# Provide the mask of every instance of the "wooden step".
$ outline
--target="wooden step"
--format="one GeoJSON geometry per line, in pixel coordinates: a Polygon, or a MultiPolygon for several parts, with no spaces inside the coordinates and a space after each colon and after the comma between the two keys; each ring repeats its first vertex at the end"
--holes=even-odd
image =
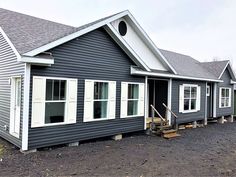
{"type": "Polygon", "coordinates": [[[174,129],[169,129],[171,130],[163,130],[162,132],[163,134],[167,134],[176,133],[178,131],[174,129]]]}
{"type": "Polygon", "coordinates": [[[179,137],[182,135],[176,133],[176,132],[174,133],[164,134],[163,137],[167,139],[169,139],[179,137]]]}

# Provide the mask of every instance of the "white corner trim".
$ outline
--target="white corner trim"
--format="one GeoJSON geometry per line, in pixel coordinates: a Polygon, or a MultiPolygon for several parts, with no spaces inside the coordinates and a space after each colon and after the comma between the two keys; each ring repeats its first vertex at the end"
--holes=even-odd
{"type": "Polygon", "coordinates": [[[15,47],[6,34],[2,28],[0,26],[0,32],[3,36],[4,38],[7,42],[15,54],[17,58],[17,62],[21,57],[20,54],[18,52],[15,47]]]}
{"type": "Polygon", "coordinates": [[[19,60],[19,61],[32,64],[38,64],[49,65],[54,64],[54,59],[42,58],[36,57],[32,57],[22,56],[19,60]]]}
{"type": "Polygon", "coordinates": [[[30,64],[25,63],[27,64],[25,64],[24,82],[24,86],[23,105],[23,112],[22,135],[22,150],[24,151],[28,150],[28,139],[29,121],[29,106],[30,88],[30,73],[31,68],[30,64]]]}
{"type": "Polygon", "coordinates": [[[145,99],[145,102],[144,106],[145,104],[144,109],[144,130],[146,130],[146,121],[148,120],[146,120],[148,116],[148,76],[145,76],[145,97],[144,95],[145,99]]]}
{"type": "MultiPolygon", "coordinates": [[[[168,107],[171,111],[172,107],[172,78],[170,78],[168,82],[168,107]]],[[[171,126],[171,113],[172,112],[168,111],[168,117],[169,123],[171,126]]]]}
{"type": "Polygon", "coordinates": [[[224,68],[222,72],[218,78],[219,80],[221,78],[223,74],[230,62],[231,61],[228,61],[224,68]]]}
{"type": "Polygon", "coordinates": [[[159,73],[153,72],[141,71],[137,70],[133,67],[131,65],[131,75],[137,75],[154,76],[158,77],[171,78],[181,79],[192,80],[207,81],[216,82],[223,82],[223,80],[217,80],[213,79],[201,78],[196,77],[184,76],[171,74],[159,73]]]}
{"type": "MultiPolygon", "coordinates": [[[[209,98],[208,97],[207,88],[209,87],[207,81],[206,83],[206,87],[205,90],[206,88],[205,102],[205,120],[206,122],[208,118],[207,115],[208,117],[207,113],[208,109],[207,111],[208,107],[207,103],[209,98]]],[[[210,95],[209,94],[209,96],[210,96],[210,95]]]]}
{"type": "Polygon", "coordinates": [[[34,56],[40,53],[48,50],[66,42],[67,42],[80,36],[96,29],[103,26],[108,23],[124,16],[128,14],[128,11],[123,11],[125,12],[122,12],[109,18],[102,21],[94,24],[86,28],[80,30],[71,34],[61,38],[57,40],[42,46],[38,48],[28,52],[23,55],[31,56],[34,56]]]}
{"type": "Polygon", "coordinates": [[[213,95],[212,93],[213,97],[213,117],[216,117],[216,113],[217,101],[217,83],[214,83],[213,86],[213,95]]]}
{"type": "Polygon", "coordinates": [[[127,43],[118,33],[111,24],[107,24],[108,30],[106,27],[105,29],[118,44],[122,49],[126,51],[126,49],[133,55],[129,57],[133,58],[131,57],[133,56],[141,65],[145,70],[150,71],[151,71],[147,65],[145,63],[137,54],[127,43]],[[115,39],[113,35],[115,35],[116,39],[115,39]],[[121,43],[122,45],[119,44],[121,43]],[[118,40],[120,41],[117,41],[118,40]]]}

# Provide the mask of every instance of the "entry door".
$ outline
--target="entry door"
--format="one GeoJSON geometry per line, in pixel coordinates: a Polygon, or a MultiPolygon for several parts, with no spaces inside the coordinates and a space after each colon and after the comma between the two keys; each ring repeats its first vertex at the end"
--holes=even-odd
{"type": "Polygon", "coordinates": [[[209,118],[213,117],[213,102],[212,95],[213,97],[212,90],[212,84],[207,84],[207,118],[209,118]]]}
{"type": "Polygon", "coordinates": [[[13,81],[12,84],[12,105],[10,127],[10,133],[16,137],[19,138],[20,130],[20,119],[21,101],[21,78],[15,78],[11,80],[13,81]]]}

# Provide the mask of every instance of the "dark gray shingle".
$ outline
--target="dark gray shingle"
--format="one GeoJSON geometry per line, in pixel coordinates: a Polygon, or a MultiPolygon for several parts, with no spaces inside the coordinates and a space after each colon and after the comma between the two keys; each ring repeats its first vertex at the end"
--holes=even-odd
{"type": "Polygon", "coordinates": [[[77,29],[74,27],[61,24],[46,20],[19,13],[0,8],[0,27],[2,28],[9,38],[20,54],[22,54],[32,50],[41,46],[45,44],[49,43],[76,31],[77,29]]]}
{"type": "Polygon", "coordinates": [[[200,62],[189,56],[173,52],[161,49],[159,49],[160,51],[171,65],[172,65],[179,75],[186,76],[204,78],[213,79],[217,79],[217,77],[206,69],[207,68],[202,67],[202,65],[200,62]]]}

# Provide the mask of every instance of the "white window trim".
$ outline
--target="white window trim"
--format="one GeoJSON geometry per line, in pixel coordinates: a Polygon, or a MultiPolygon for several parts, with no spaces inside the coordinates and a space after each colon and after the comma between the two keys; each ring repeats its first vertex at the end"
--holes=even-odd
{"type": "MultiPolygon", "coordinates": [[[[220,87],[219,90],[219,108],[223,108],[221,109],[227,108],[231,108],[232,96],[232,89],[229,87],[220,87]],[[222,94],[221,96],[222,89],[226,89],[229,90],[229,106],[222,106],[221,103],[222,99],[221,101],[222,97],[222,94]]],[[[227,98],[226,96],[225,98],[227,98]]]]}
{"type": "MultiPolygon", "coordinates": [[[[106,118],[100,118],[94,119],[94,115],[93,114],[93,118],[89,120],[87,120],[84,118],[83,117],[83,122],[91,122],[102,121],[116,119],[114,118],[109,117],[109,112],[110,104],[109,94],[110,90],[109,87],[109,83],[113,82],[117,82],[116,81],[104,80],[99,80],[85,79],[85,81],[92,81],[93,83],[98,82],[103,82],[108,83],[108,99],[103,99],[103,100],[108,102],[107,105],[108,103],[107,108],[107,115],[108,117],[106,118]]],[[[93,87],[93,97],[92,102],[95,103],[93,102],[97,100],[94,100],[94,84],[93,87]]],[[[93,108],[92,112],[94,113],[94,105],[93,108]]],[[[98,100],[101,101],[102,101],[102,99],[98,100]]]]}
{"type": "MultiPolygon", "coordinates": [[[[139,106],[140,98],[136,99],[128,99],[128,94],[127,95],[127,104],[129,100],[130,101],[138,101],[138,108],[139,110],[139,106]]],[[[126,118],[137,117],[138,115],[138,111],[136,115],[128,115],[130,116],[127,115],[126,118]]],[[[138,85],[140,87],[139,83],[127,82],[128,86],[130,84],[134,85],[138,85]]],[[[128,113],[128,107],[127,109],[127,113],[128,113]]],[[[139,87],[139,91],[140,93],[140,89],[139,87]]],[[[127,92],[128,93],[128,89],[127,92]]],[[[139,93],[138,94],[139,96],[139,93]]]]}
{"type": "MultiPolygon", "coordinates": [[[[120,110],[120,118],[125,119],[125,118],[129,118],[140,117],[139,113],[136,114],[138,115],[129,115],[128,117],[127,112],[125,117],[124,118],[121,114],[121,108],[120,110]]],[[[140,88],[140,83],[141,84],[145,84],[141,82],[121,82],[121,84],[124,83],[126,83],[128,87],[128,85],[131,84],[138,84],[140,88]]],[[[127,89],[127,95],[126,99],[128,103],[128,100],[132,100],[130,99],[128,99],[128,88],[127,89]]],[[[138,100],[138,110],[139,108],[139,103],[140,105],[139,101],[140,103],[140,98],[136,99],[133,100],[138,100]]],[[[140,89],[139,90],[139,95],[140,93],[140,89]]]]}
{"type": "MultiPolygon", "coordinates": [[[[188,110],[184,110],[184,106],[183,109],[183,113],[182,111],[183,114],[188,113],[194,113],[199,111],[201,110],[197,110],[197,105],[196,106],[196,109],[188,110]]],[[[194,87],[198,88],[199,85],[193,84],[183,84],[183,93],[185,88],[186,87],[194,87]]],[[[184,98],[185,100],[184,96],[184,92],[183,94],[183,107],[184,105],[184,98]]],[[[197,95],[196,96],[196,104],[197,104],[197,100],[198,102],[197,98],[197,95]]],[[[198,94],[199,93],[195,93],[197,94],[198,94]]]]}
{"type": "MultiPolygon", "coordinates": [[[[68,81],[72,79],[76,79],[77,78],[72,78],[56,77],[40,76],[33,76],[33,78],[41,78],[45,79],[45,83],[47,80],[65,80],[66,82],[66,98],[64,102],[65,102],[64,120],[64,122],[54,123],[45,123],[45,115],[46,107],[44,110],[44,120],[42,126],[32,127],[32,122],[31,124],[31,128],[36,128],[43,127],[54,126],[63,125],[72,124],[71,122],[67,122],[69,121],[66,117],[67,113],[68,99],[69,95],[68,90],[68,81]]],[[[46,96],[45,94],[45,98],[43,102],[45,104],[47,103],[45,102],[50,102],[50,101],[46,101],[46,96]]],[[[60,100],[58,101],[51,101],[53,102],[63,102],[60,100]]],[[[46,83],[45,84],[45,93],[46,91],[46,83]]],[[[33,99],[33,95],[32,98],[33,99]]],[[[33,100],[32,101],[33,104],[33,100]]]]}

